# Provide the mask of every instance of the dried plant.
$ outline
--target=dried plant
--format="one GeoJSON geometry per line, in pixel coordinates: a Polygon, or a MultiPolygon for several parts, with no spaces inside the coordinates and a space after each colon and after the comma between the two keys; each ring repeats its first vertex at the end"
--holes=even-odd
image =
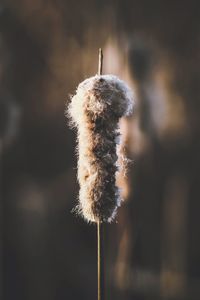
{"type": "Polygon", "coordinates": [[[133,106],[132,92],[126,84],[115,76],[111,75],[96,75],[80,83],[75,94],[72,98],[67,110],[67,114],[71,120],[71,125],[77,128],[78,132],[78,179],[80,186],[79,199],[79,203],[76,209],[88,222],[111,222],[114,218],[118,208],[122,201],[119,188],[116,184],[116,172],[120,169],[119,161],[122,162],[124,159],[119,160],[120,153],[120,142],[119,119],[123,116],[127,116],[132,112],[133,106]]]}

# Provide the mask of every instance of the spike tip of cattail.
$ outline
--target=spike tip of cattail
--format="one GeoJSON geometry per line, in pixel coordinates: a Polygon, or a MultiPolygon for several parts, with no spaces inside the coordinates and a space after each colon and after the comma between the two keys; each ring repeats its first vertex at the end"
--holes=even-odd
{"type": "Polygon", "coordinates": [[[133,105],[132,92],[125,83],[113,75],[96,75],[80,83],[75,94],[72,98],[68,108],[68,116],[70,117],[72,126],[76,127],[78,131],[78,179],[80,186],[79,199],[79,203],[76,210],[89,222],[111,222],[114,218],[122,200],[120,195],[120,191],[116,184],[116,173],[120,166],[118,166],[118,150],[120,146],[119,118],[129,115],[132,111],[133,105]]]}

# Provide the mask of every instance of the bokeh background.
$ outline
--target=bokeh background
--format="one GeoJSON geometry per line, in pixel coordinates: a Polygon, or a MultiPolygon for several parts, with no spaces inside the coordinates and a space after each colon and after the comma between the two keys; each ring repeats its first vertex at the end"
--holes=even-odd
{"type": "Polygon", "coordinates": [[[123,189],[124,203],[119,212],[116,223],[105,226],[105,251],[106,297],[113,300],[200,299],[200,184],[199,180],[200,150],[199,128],[200,96],[200,12],[199,1],[113,0],[76,0],[7,0],[0,3],[0,155],[1,171],[0,234],[1,240],[0,255],[0,300],[33,300],[96,299],[96,228],[70,213],[76,203],[78,192],[75,149],[76,133],[69,129],[64,113],[65,107],[79,82],[97,73],[98,48],[102,46],[104,53],[104,73],[113,73],[128,83],[134,91],[135,109],[133,116],[121,122],[124,146],[131,161],[126,179],[119,175],[118,179],[123,189]]]}

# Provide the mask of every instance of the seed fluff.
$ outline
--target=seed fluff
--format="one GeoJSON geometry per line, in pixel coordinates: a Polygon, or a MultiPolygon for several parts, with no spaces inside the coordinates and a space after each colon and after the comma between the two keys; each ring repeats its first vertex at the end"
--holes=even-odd
{"type": "Polygon", "coordinates": [[[78,159],[78,181],[80,186],[79,197],[79,202],[76,210],[89,222],[110,222],[116,217],[117,209],[121,204],[122,200],[119,187],[116,184],[116,174],[120,168],[119,162],[121,140],[120,139],[119,120],[121,117],[131,115],[133,108],[133,97],[132,92],[125,82],[112,75],[97,75],[83,81],[78,87],[75,94],[72,98],[67,110],[67,115],[70,119],[71,126],[77,128],[78,138],[77,136],[78,143],[77,147],[78,159]]]}

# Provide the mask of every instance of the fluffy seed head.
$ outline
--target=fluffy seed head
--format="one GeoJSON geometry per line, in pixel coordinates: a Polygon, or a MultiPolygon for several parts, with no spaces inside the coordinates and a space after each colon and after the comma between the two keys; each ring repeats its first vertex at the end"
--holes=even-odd
{"type": "Polygon", "coordinates": [[[118,123],[121,116],[127,116],[132,112],[133,106],[133,100],[132,93],[126,84],[115,76],[111,75],[96,75],[80,83],[75,94],[72,98],[68,108],[67,113],[70,118],[72,126],[76,126],[78,133],[78,179],[80,187],[79,196],[79,203],[77,207],[78,212],[89,222],[111,222],[114,218],[122,200],[120,195],[120,191],[116,184],[116,173],[120,167],[118,164],[120,141],[120,135],[118,123]]]}

